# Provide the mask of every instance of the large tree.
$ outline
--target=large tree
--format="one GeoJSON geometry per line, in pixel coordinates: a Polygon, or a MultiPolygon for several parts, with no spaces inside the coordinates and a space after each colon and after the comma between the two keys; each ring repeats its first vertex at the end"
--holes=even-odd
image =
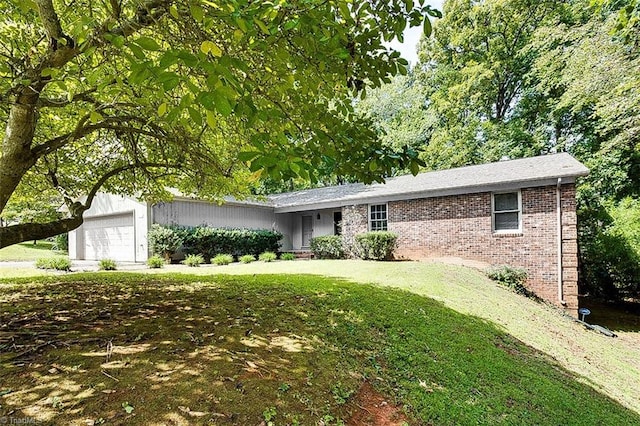
{"type": "Polygon", "coordinates": [[[544,99],[535,89],[535,85],[527,79],[536,55],[528,47],[537,29],[563,15],[564,3],[551,0],[447,0],[444,4],[444,17],[435,24],[433,37],[423,39],[420,48],[420,61],[417,74],[423,85],[433,88],[427,103],[427,112],[436,121],[430,136],[424,159],[431,168],[439,168],[494,161],[506,155],[512,158],[540,154],[548,151],[557,139],[549,122],[549,113],[544,99]]]}
{"type": "Polygon", "coordinates": [[[389,173],[394,165],[418,161],[411,150],[386,152],[369,123],[353,114],[352,98],[368,86],[377,86],[407,68],[407,62],[383,43],[401,35],[407,25],[421,25],[426,15],[435,15],[431,7],[408,0],[361,2],[316,0],[267,2],[240,0],[213,2],[206,0],[7,0],[0,2],[3,13],[0,30],[0,121],[6,126],[0,152],[0,214],[12,200],[29,191],[56,189],[69,211],[63,219],[42,223],[20,223],[0,228],[0,247],[62,233],[78,226],[98,190],[149,197],[162,197],[167,186],[205,197],[247,193],[248,182],[262,174],[277,179],[299,176],[313,180],[317,165],[335,174],[370,181],[389,173]],[[368,162],[375,155],[375,168],[368,162]]]}

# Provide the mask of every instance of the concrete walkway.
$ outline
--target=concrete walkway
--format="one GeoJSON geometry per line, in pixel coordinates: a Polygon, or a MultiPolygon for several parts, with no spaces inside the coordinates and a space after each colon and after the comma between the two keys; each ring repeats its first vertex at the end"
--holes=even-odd
{"type": "MultiPolygon", "coordinates": [[[[80,272],[97,271],[99,262],[90,260],[73,260],[71,270],[75,272],[80,272]]],[[[0,268],[5,269],[31,269],[35,268],[35,261],[0,261],[0,268]]],[[[117,262],[118,270],[134,271],[147,269],[147,267],[144,263],[124,262],[117,262]]]]}

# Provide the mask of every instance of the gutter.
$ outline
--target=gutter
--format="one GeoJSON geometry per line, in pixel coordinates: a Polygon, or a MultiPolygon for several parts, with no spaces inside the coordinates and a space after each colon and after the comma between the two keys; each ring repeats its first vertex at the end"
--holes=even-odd
{"type": "Polygon", "coordinates": [[[567,304],[563,297],[563,278],[562,261],[563,257],[562,244],[562,217],[561,192],[562,178],[558,178],[557,182],[556,196],[557,208],[557,272],[558,300],[561,305],[566,306],[567,304]]]}

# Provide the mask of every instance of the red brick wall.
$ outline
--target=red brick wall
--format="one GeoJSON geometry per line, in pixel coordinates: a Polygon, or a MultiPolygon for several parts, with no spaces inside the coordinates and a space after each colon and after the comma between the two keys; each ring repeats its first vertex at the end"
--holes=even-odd
{"type": "MultiPolygon", "coordinates": [[[[494,265],[505,264],[526,269],[528,273],[528,287],[539,296],[558,305],[557,268],[557,229],[556,186],[522,189],[522,233],[496,234],[492,232],[491,205],[491,192],[391,202],[388,203],[388,229],[398,234],[398,244],[397,257],[412,259],[452,256],[485,262],[494,265]]],[[[562,185],[563,239],[563,275],[564,299],[572,313],[577,309],[577,246],[575,185],[562,185]]],[[[354,233],[365,232],[367,224],[367,205],[347,207],[343,210],[343,233],[347,239],[354,233]]]]}

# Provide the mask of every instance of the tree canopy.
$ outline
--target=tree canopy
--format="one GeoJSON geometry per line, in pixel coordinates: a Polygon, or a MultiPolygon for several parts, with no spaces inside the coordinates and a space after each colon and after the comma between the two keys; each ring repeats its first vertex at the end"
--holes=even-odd
{"type": "Polygon", "coordinates": [[[26,193],[55,190],[67,206],[67,216],[51,222],[20,223],[0,228],[0,247],[31,239],[54,235],[78,227],[97,190],[155,198],[164,197],[167,186],[204,197],[247,194],[248,182],[264,175],[276,180],[297,177],[314,180],[316,169],[365,181],[379,180],[397,165],[409,166],[420,163],[413,149],[386,149],[369,121],[353,112],[353,96],[364,96],[366,89],[389,81],[394,74],[405,73],[408,65],[398,52],[387,49],[383,42],[401,37],[406,25],[431,27],[427,16],[439,15],[428,4],[411,1],[362,2],[313,0],[285,2],[182,0],[112,0],[108,1],[0,0],[4,14],[0,26],[0,119],[6,126],[0,152],[0,213],[26,193]]]}

